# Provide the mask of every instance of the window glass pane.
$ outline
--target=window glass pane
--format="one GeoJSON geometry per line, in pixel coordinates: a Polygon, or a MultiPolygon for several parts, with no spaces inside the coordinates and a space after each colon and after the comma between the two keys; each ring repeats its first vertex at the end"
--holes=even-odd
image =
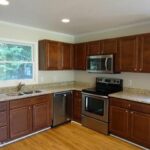
{"type": "Polygon", "coordinates": [[[33,79],[33,67],[32,65],[34,64],[30,63],[21,63],[17,62],[19,63],[0,63],[0,80],[10,80],[25,79],[33,79]]]}
{"type": "Polygon", "coordinates": [[[23,45],[8,43],[0,42],[0,61],[28,61],[26,62],[32,61],[32,46],[28,45],[23,45]]]}

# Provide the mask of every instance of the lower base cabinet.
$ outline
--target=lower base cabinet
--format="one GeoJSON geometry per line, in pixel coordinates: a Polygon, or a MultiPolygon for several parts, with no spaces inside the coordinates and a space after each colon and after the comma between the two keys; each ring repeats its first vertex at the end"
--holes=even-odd
{"type": "Polygon", "coordinates": [[[136,143],[140,145],[145,147],[150,148],[150,105],[134,102],[129,101],[121,99],[115,98],[110,98],[109,120],[109,132],[113,134],[121,137],[136,143]]]}
{"type": "Polygon", "coordinates": [[[48,127],[50,127],[52,122],[51,105],[51,96],[49,95],[43,95],[41,96],[33,97],[17,100],[10,101],[10,138],[13,139],[23,136],[38,130],[48,127]]]}
{"type": "Polygon", "coordinates": [[[23,107],[10,110],[10,138],[15,138],[28,134],[32,132],[32,113],[31,106],[25,106],[23,107]]]}
{"type": "Polygon", "coordinates": [[[81,91],[74,91],[73,94],[73,120],[78,122],[81,123],[81,117],[82,103],[82,96],[81,91]]]}

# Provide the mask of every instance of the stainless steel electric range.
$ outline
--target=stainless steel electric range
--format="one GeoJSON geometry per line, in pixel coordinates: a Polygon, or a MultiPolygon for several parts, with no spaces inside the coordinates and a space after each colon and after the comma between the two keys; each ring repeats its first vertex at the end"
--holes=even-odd
{"type": "Polygon", "coordinates": [[[95,88],[87,89],[83,89],[82,92],[82,125],[97,131],[106,134],[108,134],[108,111],[109,101],[108,96],[109,94],[123,90],[123,81],[122,79],[106,78],[96,78],[96,86],[95,88]]]}

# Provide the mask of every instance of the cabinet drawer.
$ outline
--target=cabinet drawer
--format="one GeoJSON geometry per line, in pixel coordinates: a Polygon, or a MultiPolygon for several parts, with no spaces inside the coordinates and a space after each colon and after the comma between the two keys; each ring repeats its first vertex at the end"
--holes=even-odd
{"type": "Polygon", "coordinates": [[[129,107],[130,109],[130,105],[131,105],[129,101],[122,99],[110,97],[109,100],[110,98],[110,104],[111,106],[115,106],[128,109],[129,107]]]}
{"type": "Polygon", "coordinates": [[[44,95],[33,97],[32,98],[31,104],[34,105],[35,104],[49,102],[50,101],[50,97],[51,95],[49,93],[48,95],[44,95]]]}
{"type": "Polygon", "coordinates": [[[136,102],[131,102],[130,105],[131,105],[130,108],[131,110],[144,113],[150,114],[150,105],[149,104],[145,104],[136,102]]]}
{"type": "Polygon", "coordinates": [[[8,110],[9,106],[9,102],[1,102],[0,105],[0,112],[3,111],[4,111],[8,110]]]}
{"type": "Polygon", "coordinates": [[[3,111],[5,112],[0,112],[0,126],[4,126],[7,125],[7,111],[3,111]]]}
{"type": "Polygon", "coordinates": [[[31,102],[32,98],[24,98],[22,99],[21,99],[10,101],[10,109],[13,109],[22,107],[31,105],[31,102]]]}
{"type": "Polygon", "coordinates": [[[5,141],[8,137],[8,130],[7,126],[3,126],[5,127],[0,127],[0,142],[5,141]]]}

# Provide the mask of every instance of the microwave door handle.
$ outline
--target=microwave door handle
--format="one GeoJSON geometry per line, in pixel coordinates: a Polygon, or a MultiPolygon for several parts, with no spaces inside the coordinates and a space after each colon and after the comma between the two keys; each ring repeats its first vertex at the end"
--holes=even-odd
{"type": "Polygon", "coordinates": [[[107,72],[108,70],[107,64],[108,62],[108,58],[106,58],[105,63],[105,67],[107,72]]]}

